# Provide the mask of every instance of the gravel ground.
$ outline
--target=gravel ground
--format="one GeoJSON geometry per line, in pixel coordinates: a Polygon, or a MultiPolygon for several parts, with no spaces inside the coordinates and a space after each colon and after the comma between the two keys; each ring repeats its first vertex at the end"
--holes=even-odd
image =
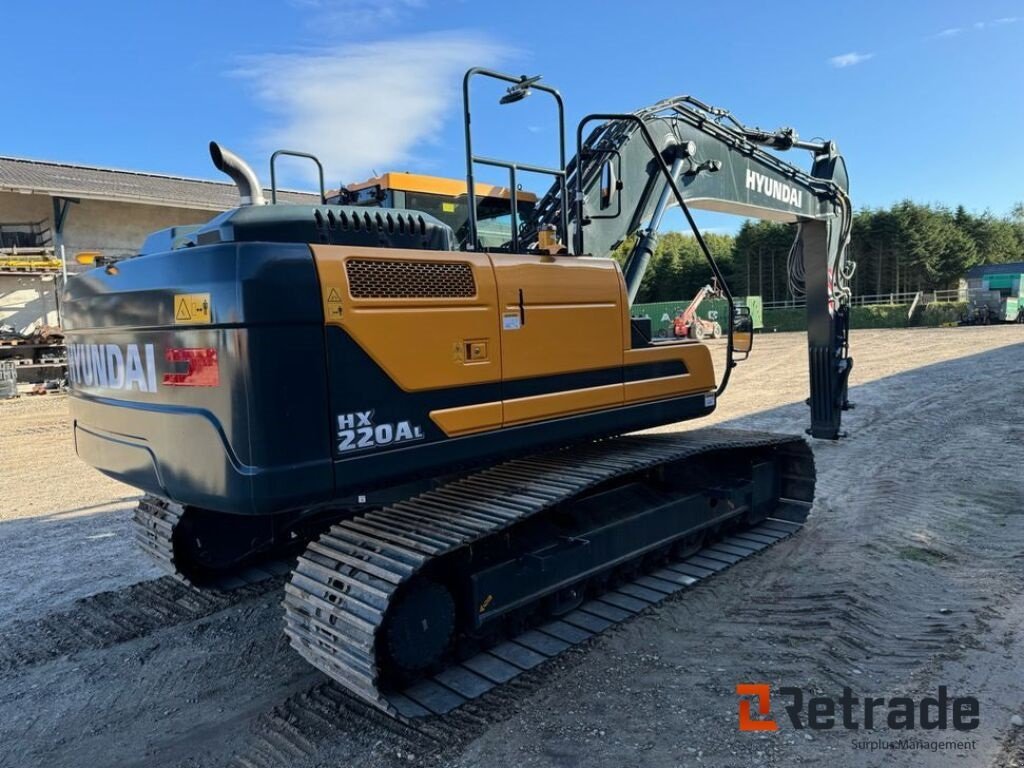
{"type": "MultiPolygon", "coordinates": [[[[851,437],[836,444],[815,442],[819,495],[809,524],[797,536],[673,598],[451,715],[411,726],[394,724],[353,700],[296,656],[281,637],[280,580],[226,595],[198,593],[160,576],[133,547],[127,528],[134,491],[97,474],[74,457],[63,396],[0,401],[0,766],[129,765],[187,766],[450,765],[471,768],[518,764],[544,766],[909,766],[1024,766],[1024,732],[1010,718],[1024,715],[1024,453],[1018,425],[1024,400],[1024,338],[1019,327],[856,332],[851,412],[844,418],[851,437]],[[927,695],[945,684],[952,694],[978,696],[982,715],[970,750],[867,751],[854,746],[864,732],[794,730],[776,704],[773,714],[783,725],[777,733],[737,732],[735,684],[758,681],[838,695],[847,685],[859,696],[927,695]]],[[[799,434],[806,425],[806,351],[802,334],[758,337],[752,359],[741,365],[712,422],[799,434]]],[[[946,736],[919,729],[911,734],[929,740],[946,736]]],[[[880,729],[871,738],[900,736],[880,729]]]]}

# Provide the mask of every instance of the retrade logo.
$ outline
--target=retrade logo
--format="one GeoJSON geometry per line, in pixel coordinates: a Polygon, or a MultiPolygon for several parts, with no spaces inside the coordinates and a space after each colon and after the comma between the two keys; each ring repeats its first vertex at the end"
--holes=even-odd
{"type": "MultiPolygon", "coordinates": [[[[752,702],[750,698],[739,698],[739,731],[778,731],[778,725],[774,720],[768,719],[755,720],[751,714],[751,706],[752,702]]],[[[736,694],[742,697],[755,697],[758,708],[758,713],[762,718],[770,714],[770,688],[768,684],[751,684],[736,684],[736,694]]]]}
{"type": "MultiPolygon", "coordinates": [[[[839,727],[848,730],[873,730],[882,727],[897,731],[914,729],[972,731],[980,725],[980,703],[974,696],[950,696],[946,686],[938,686],[937,695],[918,699],[908,696],[880,697],[858,697],[846,686],[840,696],[805,696],[804,690],[796,687],[782,687],[777,690],[790,724],[796,729],[829,730],[839,727]]],[[[768,684],[741,683],[736,685],[738,700],[738,723],[740,731],[778,731],[780,726],[771,716],[771,690],[768,684]],[[752,710],[756,703],[756,716],[752,710]]]]}

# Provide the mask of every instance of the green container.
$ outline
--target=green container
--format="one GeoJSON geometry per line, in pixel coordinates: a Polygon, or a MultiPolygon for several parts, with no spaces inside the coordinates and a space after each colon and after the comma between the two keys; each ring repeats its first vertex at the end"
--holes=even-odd
{"type": "Polygon", "coordinates": [[[751,296],[741,297],[736,300],[738,304],[748,307],[750,311],[754,329],[763,329],[764,325],[763,320],[763,304],[761,295],[755,295],[751,296]]]}
{"type": "Polygon", "coordinates": [[[1022,275],[1018,274],[992,274],[983,277],[983,285],[986,290],[995,291],[1007,291],[1014,295],[1019,296],[1022,275]]]}
{"type": "Polygon", "coordinates": [[[650,318],[652,325],[652,333],[657,337],[666,337],[672,334],[673,321],[676,315],[684,310],[688,305],[688,301],[659,302],[642,304],[634,304],[631,309],[631,317],[645,317],[650,318]]]}
{"type": "MultiPolygon", "coordinates": [[[[684,299],[676,301],[634,304],[630,314],[635,317],[647,317],[651,319],[653,335],[663,337],[672,336],[675,317],[688,307],[692,299],[684,299]]],[[[724,332],[728,332],[728,305],[724,299],[706,299],[698,309],[697,315],[706,320],[720,323],[724,332]]],[[[763,316],[762,301],[760,296],[734,297],[735,303],[739,306],[746,306],[750,308],[755,330],[763,328],[763,316]]]]}
{"type": "Polygon", "coordinates": [[[1000,309],[1000,319],[1005,322],[1014,322],[1017,318],[1021,302],[1020,298],[1011,297],[1003,300],[1000,309]]]}

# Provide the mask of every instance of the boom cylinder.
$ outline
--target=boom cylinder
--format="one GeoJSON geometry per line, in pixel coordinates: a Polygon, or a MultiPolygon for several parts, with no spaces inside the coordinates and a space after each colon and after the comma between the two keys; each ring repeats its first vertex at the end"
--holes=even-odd
{"type": "MultiPolygon", "coordinates": [[[[666,183],[662,191],[648,227],[642,234],[627,260],[624,271],[629,303],[633,304],[640,288],[645,273],[655,250],[659,238],[658,231],[672,198],[672,191],[670,185],[666,183]]],[[[682,169],[684,157],[678,152],[670,170],[673,179],[678,179],[682,169]]]]}

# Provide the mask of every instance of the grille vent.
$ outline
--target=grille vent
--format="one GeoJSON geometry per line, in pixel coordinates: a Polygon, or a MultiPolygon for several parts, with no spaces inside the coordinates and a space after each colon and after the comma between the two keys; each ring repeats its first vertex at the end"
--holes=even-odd
{"type": "Polygon", "coordinates": [[[428,227],[423,215],[417,215],[413,213],[387,212],[386,213],[340,209],[326,208],[326,217],[320,208],[314,211],[314,218],[318,229],[346,231],[358,231],[394,234],[426,235],[428,227]]]}
{"type": "Polygon", "coordinates": [[[472,269],[467,262],[432,262],[396,261],[369,259],[350,259],[345,262],[350,292],[353,298],[472,298],[477,294],[472,269]]]}

